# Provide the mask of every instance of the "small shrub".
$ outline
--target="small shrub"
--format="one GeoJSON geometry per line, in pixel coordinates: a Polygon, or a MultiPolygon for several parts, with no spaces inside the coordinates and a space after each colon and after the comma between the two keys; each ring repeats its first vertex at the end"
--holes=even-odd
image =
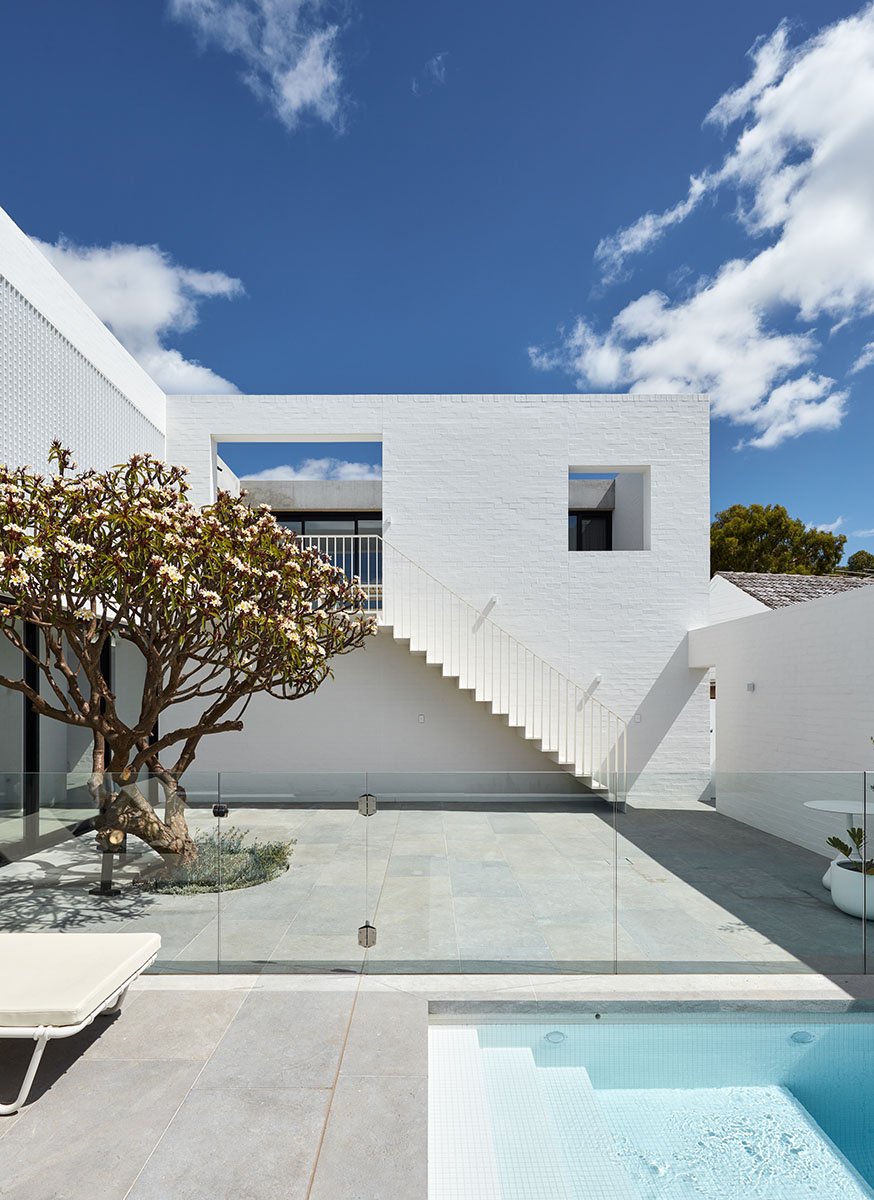
{"type": "Polygon", "coordinates": [[[852,827],[847,832],[851,845],[836,836],[827,838],[827,844],[845,857],[848,861],[843,864],[844,868],[869,875],[874,875],[874,859],[865,859],[865,840],[863,828],[852,827]],[[858,858],[853,858],[853,853],[858,854],[858,858]]]}
{"type": "Polygon", "coordinates": [[[295,840],[263,842],[257,839],[247,844],[248,832],[230,826],[220,836],[215,832],[195,834],[196,857],[189,862],[166,868],[161,874],[143,880],[137,885],[145,890],[167,894],[192,894],[234,890],[254,886],[274,879],[288,869],[295,840]]]}

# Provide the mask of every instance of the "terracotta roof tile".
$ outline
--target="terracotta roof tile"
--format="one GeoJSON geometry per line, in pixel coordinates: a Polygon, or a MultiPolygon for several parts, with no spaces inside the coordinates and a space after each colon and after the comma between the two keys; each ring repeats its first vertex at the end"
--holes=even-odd
{"type": "Polygon", "coordinates": [[[770,608],[782,607],[874,584],[874,575],[865,576],[841,575],[816,576],[799,574],[776,574],[722,571],[716,573],[770,608]]]}

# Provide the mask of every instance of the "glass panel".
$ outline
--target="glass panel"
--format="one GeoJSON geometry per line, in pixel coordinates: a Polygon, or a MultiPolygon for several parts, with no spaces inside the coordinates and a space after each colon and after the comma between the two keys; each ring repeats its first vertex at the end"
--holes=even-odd
{"type": "Polygon", "coordinates": [[[579,549],[585,551],[601,551],[609,549],[609,515],[601,515],[579,516],[579,549]]]}
{"type": "Polygon", "coordinates": [[[576,514],[571,513],[568,517],[568,549],[575,552],[578,548],[578,523],[576,514]]]}
{"type": "Polygon", "coordinates": [[[278,517],[277,520],[281,526],[295,533],[300,534],[303,530],[303,524],[302,520],[298,519],[282,517],[278,517]]]}
{"type": "MultiPolygon", "coordinates": [[[[217,895],[214,884],[200,880],[189,886],[182,874],[190,869],[190,861],[159,853],[137,837],[128,834],[110,853],[101,850],[93,824],[98,807],[87,789],[87,773],[3,776],[0,797],[0,932],[51,931],[137,931],[158,933],[163,941],[154,970],[217,970],[217,895]]],[[[214,825],[215,775],[198,779],[192,772],[186,780],[189,790],[188,825],[196,840],[214,825]]],[[[144,774],[138,782],[139,795],[163,812],[163,797],[156,782],[144,774]]],[[[198,844],[198,857],[202,872],[208,874],[209,854],[198,844]]]]}
{"type": "Polygon", "coordinates": [[[385,868],[386,846],[374,825],[378,818],[360,815],[358,799],[367,790],[364,774],[270,774],[223,772],[220,777],[221,797],[229,813],[223,820],[223,859],[220,913],[220,970],[227,972],[251,971],[360,970],[366,953],[358,938],[368,916],[368,865],[373,903],[385,868]]]}
{"type": "MultiPolygon", "coordinates": [[[[863,794],[862,773],[718,773],[710,787],[697,773],[664,775],[647,770],[633,781],[625,813],[618,817],[618,924],[619,968],[621,972],[792,973],[861,973],[864,969],[864,922],[841,911],[832,889],[836,867],[826,839],[862,822],[863,794]]],[[[853,881],[861,894],[863,877],[857,874],[853,881]]]]}
{"type": "Polygon", "coordinates": [[[363,518],[358,520],[358,533],[362,535],[374,535],[381,536],[382,532],[383,522],[381,516],[371,519],[365,519],[363,518]]]}
{"type": "MultiPolygon", "coordinates": [[[[187,817],[197,854],[170,863],[133,835],[112,855],[100,852],[92,823],[96,812],[84,772],[0,775],[0,930],[139,930],[159,933],[163,942],[156,969],[169,971],[360,970],[391,972],[804,973],[854,975],[868,968],[868,913],[874,918],[874,876],[860,869],[874,779],[861,773],[735,773],[716,776],[645,771],[633,780],[624,812],[612,800],[623,792],[610,763],[593,764],[584,782],[558,768],[537,772],[241,773],[187,773],[187,817]],[[357,798],[367,792],[377,797],[374,815],[360,815],[357,798]],[[374,946],[360,946],[358,931],[369,922],[376,930],[374,946]]],[[[140,793],[162,812],[162,789],[144,774],[140,793]]],[[[560,696],[539,694],[555,707],[560,696]]]]}
{"type": "Polygon", "coordinates": [[[377,794],[393,836],[375,918],[378,936],[365,964],[366,972],[541,973],[614,971],[614,808],[567,773],[559,769],[539,772],[369,773],[370,789],[377,794]]]}
{"type": "Polygon", "coordinates": [[[305,519],[305,532],[309,535],[355,535],[355,520],[341,518],[316,519],[305,519]]]}

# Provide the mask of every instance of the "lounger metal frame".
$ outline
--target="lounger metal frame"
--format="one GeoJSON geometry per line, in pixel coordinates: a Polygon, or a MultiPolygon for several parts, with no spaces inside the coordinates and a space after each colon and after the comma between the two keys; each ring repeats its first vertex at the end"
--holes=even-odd
{"type": "Polygon", "coordinates": [[[11,1104],[0,1104],[0,1115],[10,1115],[18,1111],[26,1102],[48,1040],[71,1037],[88,1027],[97,1017],[114,1015],[120,1010],[131,983],[156,960],[157,950],[146,962],[130,975],[128,979],[82,1021],[74,1025],[54,1026],[50,1025],[10,1027],[0,1027],[0,1039],[33,1039],[36,1043],[17,1098],[11,1104]]]}

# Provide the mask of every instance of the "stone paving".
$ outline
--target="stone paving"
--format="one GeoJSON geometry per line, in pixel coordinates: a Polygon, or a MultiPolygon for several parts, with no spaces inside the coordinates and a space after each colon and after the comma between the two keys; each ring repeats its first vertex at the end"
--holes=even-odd
{"type": "MultiPolygon", "coordinates": [[[[825,978],[808,974],[589,976],[526,974],[476,976],[278,975],[144,976],[137,981],[119,1018],[98,1021],[75,1037],[49,1043],[26,1109],[0,1120],[0,1195],[6,1200],[406,1200],[425,1200],[427,1192],[427,1041],[429,1020],[482,1020],[485,1014],[502,1014],[502,1019],[588,1019],[595,1010],[609,1018],[616,1009],[703,1013],[739,1013],[780,1011],[872,1011],[874,976],[825,978]]],[[[0,1040],[0,1094],[15,1094],[31,1050],[27,1042],[0,1040]]]]}
{"type": "MultiPolygon", "coordinates": [[[[350,809],[236,809],[226,822],[264,837],[296,838],[290,871],[269,884],[216,896],[156,896],[128,886],[150,856],[131,854],[119,874],[122,896],[100,900],[87,894],[100,869],[89,838],[74,839],[0,870],[0,929],[70,929],[156,930],[164,939],[158,969],[183,972],[343,970],[386,972],[683,972],[864,972],[861,923],[836,910],[820,881],[826,859],[729,819],[702,803],[650,803],[614,817],[602,804],[475,808],[385,808],[366,820],[350,809]],[[357,943],[357,929],[367,918],[377,927],[377,944],[366,956],[357,943]]],[[[193,822],[204,827],[214,821],[208,810],[195,810],[193,822]]]]}

